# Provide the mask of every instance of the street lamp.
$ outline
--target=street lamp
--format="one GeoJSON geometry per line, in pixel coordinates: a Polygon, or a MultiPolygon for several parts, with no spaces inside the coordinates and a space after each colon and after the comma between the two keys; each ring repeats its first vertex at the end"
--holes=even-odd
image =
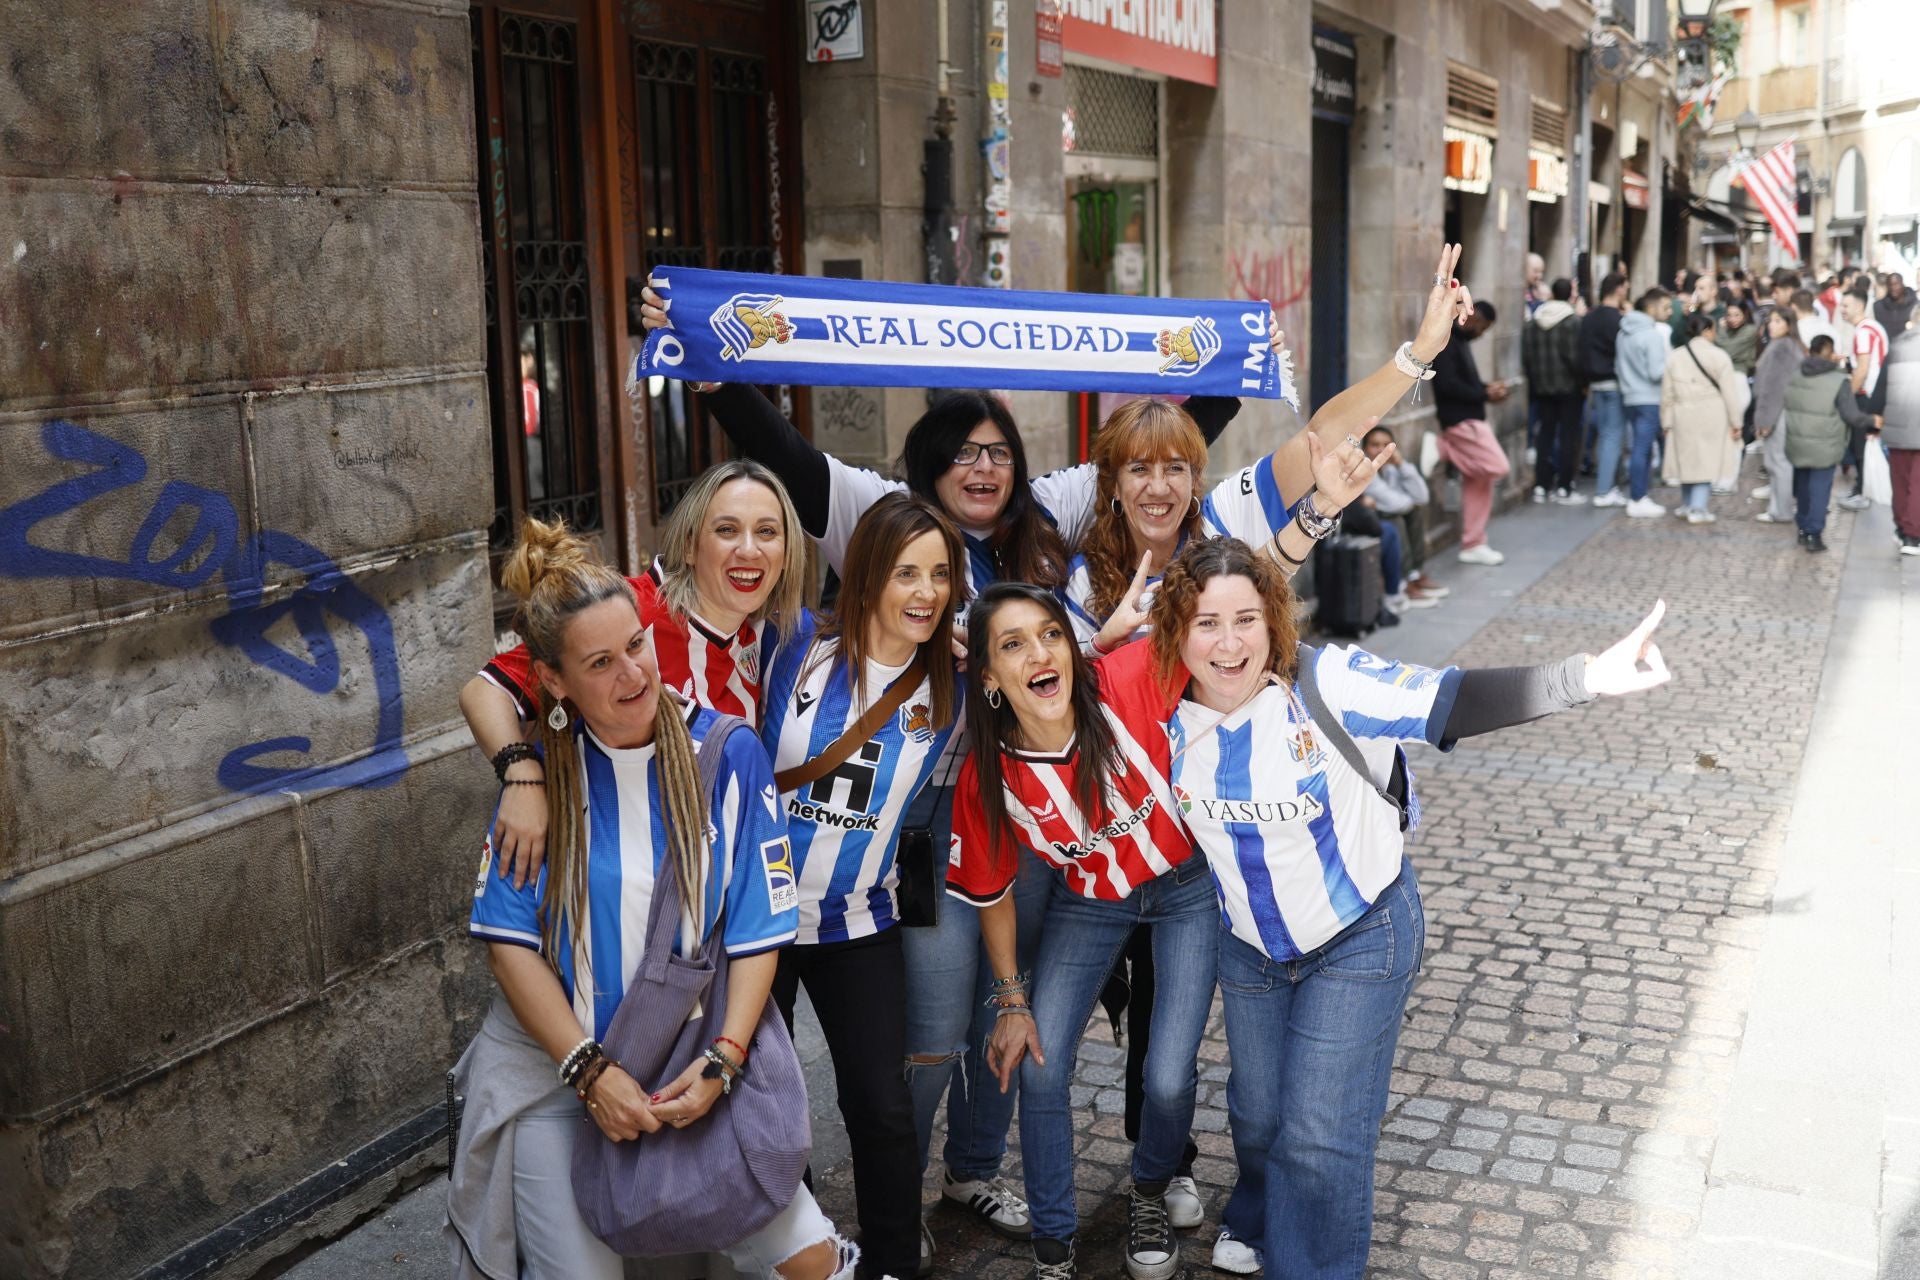
{"type": "Polygon", "coordinates": [[[1741,112],[1734,122],[1734,133],[1739,152],[1751,154],[1757,141],[1761,123],[1757,115],[1749,108],[1741,112]]]}
{"type": "Polygon", "coordinates": [[[1677,0],[1679,14],[1675,32],[1676,87],[1683,92],[1697,88],[1710,82],[1712,78],[1712,51],[1708,36],[1719,0],[1677,0]]]}

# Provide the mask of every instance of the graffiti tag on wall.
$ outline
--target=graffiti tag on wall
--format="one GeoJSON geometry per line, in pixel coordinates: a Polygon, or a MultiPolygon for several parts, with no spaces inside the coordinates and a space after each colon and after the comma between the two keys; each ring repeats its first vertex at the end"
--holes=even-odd
{"type": "Polygon", "coordinates": [[[139,582],[184,592],[221,578],[228,593],[228,612],[208,625],[216,640],[245,654],[252,662],[322,697],[340,686],[343,666],[328,619],[336,619],[363,634],[369,650],[378,709],[370,755],[346,765],[326,768],[309,762],[275,763],[265,757],[304,756],[313,749],[310,738],[293,734],[265,738],[227,751],[217,768],[218,781],[232,791],[390,785],[405,767],[400,671],[392,624],[384,608],[359,588],[320,550],[286,533],[270,530],[246,537],[231,499],[220,492],[178,480],[167,480],[140,525],[123,560],[36,545],[30,537],[35,525],[104,499],[147,478],[148,462],[136,449],[62,419],[44,425],[41,440],[53,458],[95,468],[0,511],[0,579],[72,578],[139,582]],[[266,601],[268,572],[277,565],[295,571],[303,580],[282,598],[266,601]],[[289,620],[304,652],[269,637],[272,630],[289,620]],[[169,551],[160,549],[164,531],[190,517],[191,523],[169,551]]]}

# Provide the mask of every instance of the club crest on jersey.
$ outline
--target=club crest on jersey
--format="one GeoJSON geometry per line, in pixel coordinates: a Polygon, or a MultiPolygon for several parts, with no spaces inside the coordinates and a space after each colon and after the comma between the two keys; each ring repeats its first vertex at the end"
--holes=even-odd
{"type": "Polygon", "coordinates": [[[736,667],[749,683],[759,683],[760,644],[756,641],[738,648],[735,663],[736,667]]]}
{"type": "Polygon", "coordinates": [[[1288,740],[1290,754],[1295,761],[1309,768],[1315,768],[1324,764],[1326,757],[1315,736],[1310,722],[1301,725],[1288,740]]]}
{"type": "Polygon", "coordinates": [[[930,743],[934,737],[930,709],[922,702],[902,706],[898,714],[898,721],[902,733],[914,742],[924,745],[930,743]]]}
{"type": "Polygon", "coordinates": [[[763,842],[760,849],[771,911],[777,913],[797,909],[798,905],[797,883],[789,840],[785,835],[763,842]]]}
{"type": "Polygon", "coordinates": [[[721,343],[720,357],[724,360],[740,360],[750,351],[768,343],[785,344],[792,338],[793,328],[785,315],[775,310],[784,301],[778,294],[735,294],[716,309],[710,317],[711,328],[721,343]]]}

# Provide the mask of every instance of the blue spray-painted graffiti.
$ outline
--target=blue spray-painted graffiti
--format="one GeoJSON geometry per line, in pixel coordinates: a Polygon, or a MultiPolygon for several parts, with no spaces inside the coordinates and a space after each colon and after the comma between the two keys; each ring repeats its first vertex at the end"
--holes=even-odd
{"type": "Polygon", "coordinates": [[[29,536],[35,525],[145,480],[149,466],[138,450],[63,419],[44,425],[41,440],[53,458],[96,467],[0,511],[0,578],[74,578],[127,580],[188,591],[222,575],[228,590],[228,613],[209,624],[216,639],[317,695],[331,694],[340,684],[343,664],[328,623],[329,614],[363,633],[370,653],[378,710],[372,754],[344,766],[266,763],[262,757],[310,752],[311,739],[295,735],[271,737],[229,751],[218,766],[218,782],[235,791],[390,785],[407,765],[402,745],[403,701],[393,627],[384,609],[361,590],[321,551],[290,535],[270,529],[243,539],[237,510],[225,494],[178,480],[167,481],[135,534],[125,561],[34,545],[29,536]],[[285,598],[262,604],[271,566],[286,566],[304,578],[285,598]],[[182,512],[191,512],[193,524],[172,551],[155,556],[155,543],[182,512]],[[281,620],[290,618],[307,653],[294,653],[268,637],[281,620]]]}

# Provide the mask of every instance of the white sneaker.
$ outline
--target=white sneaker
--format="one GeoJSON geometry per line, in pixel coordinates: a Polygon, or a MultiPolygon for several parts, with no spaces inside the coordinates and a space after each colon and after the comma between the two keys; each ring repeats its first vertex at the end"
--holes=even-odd
{"type": "Polygon", "coordinates": [[[1759,486],[1750,491],[1749,498],[1760,501],[1767,501],[1771,499],[1772,493],[1772,488],[1771,484],[1759,486]]]}
{"type": "Polygon", "coordinates": [[[1736,485],[1730,482],[1715,482],[1710,487],[1710,492],[1715,495],[1724,496],[1732,495],[1736,489],[1736,485]]]}
{"type": "Polygon", "coordinates": [[[1552,500],[1555,504],[1566,506],[1577,506],[1586,505],[1590,499],[1583,493],[1566,489],[1560,489],[1553,495],[1552,500]]]}
{"type": "Polygon", "coordinates": [[[1839,499],[1837,505],[1851,511],[1860,511],[1868,509],[1871,505],[1871,501],[1862,494],[1855,494],[1839,499]]]}
{"type": "Polygon", "coordinates": [[[919,1264],[915,1274],[916,1280],[921,1280],[932,1275],[934,1259],[936,1251],[935,1244],[928,1226],[923,1217],[919,1225],[920,1242],[919,1247],[919,1264]]]}
{"type": "Polygon", "coordinates": [[[1548,492],[1543,486],[1535,486],[1532,491],[1531,499],[1534,504],[1545,504],[1548,500],[1548,492]]]}
{"type": "Polygon", "coordinates": [[[1248,1244],[1233,1237],[1223,1228],[1214,1244],[1211,1257],[1211,1266],[1215,1269],[1235,1274],[1246,1275],[1256,1274],[1263,1269],[1264,1261],[1261,1251],[1248,1244]]]}
{"type": "Polygon", "coordinates": [[[1780,518],[1775,517],[1769,511],[1763,511],[1756,514],[1753,518],[1756,522],[1765,523],[1785,523],[1786,521],[1780,518]]]}
{"type": "Polygon", "coordinates": [[[1170,1225],[1177,1229],[1187,1229],[1200,1226],[1204,1220],[1204,1209],[1194,1178],[1185,1175],[1173,1177],[1169,1182],[1164,1197],[1170,1225]]]}
{"type": "Polygon", "coordinates": [[[1634,500],[1626,504],[1625,513],[1632,518],[1656,518],[1664,516],[1668,513],[1668,509],[1655,502],[1649,497],[1634,500]]]}
{"type": "Polygon", "coordinates": [[[1031,1219],[1028,1204],[1001,1178],[982,1180],[956,1180],[949,1171],[943,1177],[942,1194],[944,1198],[968,1209],[994,1231],[1009,1238],[1022,1239],[1032,1237],[1031,1219]]]}
{"type": "Polygon", "coordinates": [[[1760,453],[1765,445],[1759,438],[1747,443],[1743,447],[1743,453],[1748,455],[1760,453]]]}
{"type": "Polygon", "coordinates": [[[1627,497],[1616,487],[1596,496],[1593,500],[1592,505],[1597,508],[1623,507],[1629,504],[1627,497]]]}
{"type": "Polygon", "coordinates": [[[1462,563],[1490,566],[1496,566],[1504,562],[1505,556],[1485,543],[1479,546],[1461,550],[1457,558],[1462,563]]]}
{"type": "Polygon", "coordinates": [[[1690,524],[1705,524],[1715,522],[1717,518],[1711,511],[1703,509],[1687,509],[1685,517],[1690,524]]]}

